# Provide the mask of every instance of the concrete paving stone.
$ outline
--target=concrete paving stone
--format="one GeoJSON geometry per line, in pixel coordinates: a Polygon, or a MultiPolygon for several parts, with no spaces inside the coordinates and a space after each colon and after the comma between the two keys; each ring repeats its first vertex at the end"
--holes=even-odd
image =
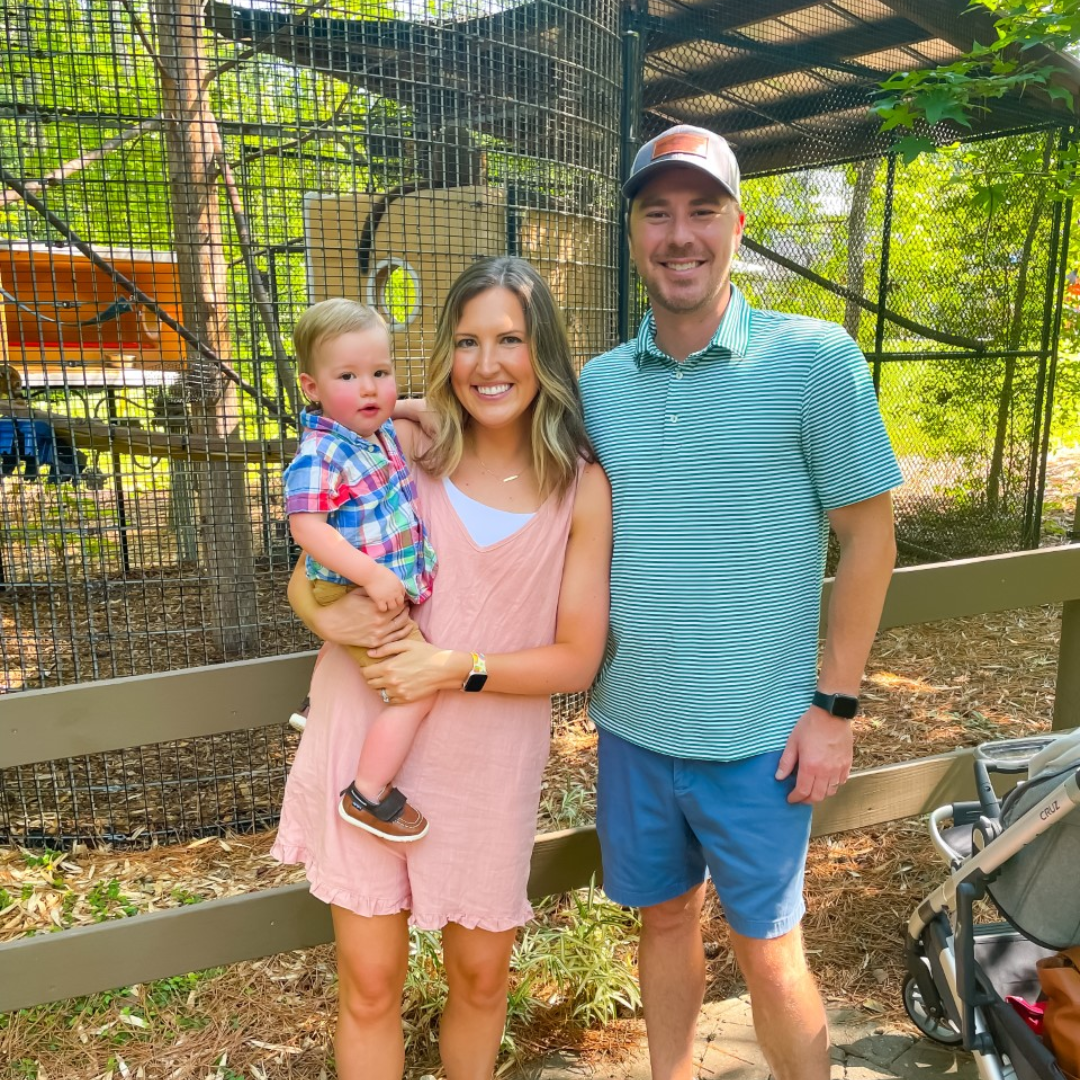
{"type": "Polygon", "coordinates": [[[830,1026],[844,1026],[858,1024],[863,1024],[869,1022],[865,1011],[853,1008],[842,1007],[826,1010],[830,1026]]]}
{"type": "Polygon", "coordinates": [[[849,1056],[844,1069],[845,1080],[890,1080],[896,1075],[885,1067],[871,1060],[854,1056],[849,1056]]]}
{"type": "Polygon", "coordinates": [[[920,1077],[936,1078],[941,1077],[954,1077],[958,1080],[974,1080],[978,1075],[978,1070],[971,1055],[962,1051],[956,1051],[926,1040],[919,1040],[907,1051],[892,1062],[891,1067],[899,1076],[913,1080],[920,1077]]]}
{"type": "MultiPolygon", "coordinates": [[[[910,1035],[904,1029],[889,1025],[856,1009],[842,1009],[829,1011],[833,1046],[830,1051],[832,1080],[979,1080],[971,1056],[910,1035]]],[[[769,1071],[756,1040],[747,995],[705,1005],[698,1022],[695,1044],[695,1071],[702,1080],[769,1080],[769,1071]]],[[[643,1041],[626,1060],[616,1065],[591,1066],[569,1051],[506,1074],[505,1080],[650,1080],[647,1047],[643,1041]]]]}
{"type": "Polygon", "coordinates": [[[743,1057],[727,1052],[727,1048],[722,1049],[715,1044],[711,1044],[702,1060],[696,1062],[696,1071],[703,1080],[768,1080],[770,1074],[768,1068],[760,1054],[757,1060],[748,1060],[743,1057]]]}
{"type": "Polygon", "coordinates": [[[881,1065],[888,1065],[911,1048],[915,1040],[910,1034],[887,1034],[871,1035],[845,1046],[849,1053],[855,1056],[865,1058],[881,1065]]]}
{"type": "Polygon", "coordinates": [[[747,1064],[765,1066],[765,1060],[759,1045],[753,1028],[739,1025],[725,1025],[721,1025],[718,1038],[709,1044],[711,1049],[716,1049],[747,1064]]]}
{"type": "Polygon", "coordinates": [[[748,996],[744,995],[718,1001],[708,1002],[703,1005],[703,1013],[718,1016],[734,1010],[747,1010],[750,1004],[748,996]]]}
{"type": "Polygon", "coordinates": [[[709,1003],[703,1006],[701,1017],[706,1023],[710,1020],[717,1024],[736,1024],[742,1026],[752,1026],[753,1022],[752,1009],[748,998],[735,998],[725,1002],[709,1003]]]}
{"type": "MultiPolygon", "coordinates": [[[[881,1024],[879,1019],[853,1010],[846,1010],[835,1013],[829,1013],[829,1024],[831,1043],[847,1048],[853,1046],[863,1040],[876,1037],[881,1033],[881,1024]]],[[[904,1034],[900,1029],[889,1029],[888,1034],[904,1034]]]]}

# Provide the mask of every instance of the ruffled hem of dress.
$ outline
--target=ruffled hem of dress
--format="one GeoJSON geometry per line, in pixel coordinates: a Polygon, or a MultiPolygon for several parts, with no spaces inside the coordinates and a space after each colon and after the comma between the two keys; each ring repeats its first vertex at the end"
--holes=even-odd
{"type": "Polygon", "coordinates": [[[532,919],[534,913],[531,905],[526,904],[515,916],[500,918],[456,912],[413,912],[409,919],[410,926],[416,929],[430,931],[440,930],[452,922],[468,929],[479,929],[497,933],[523,926],[532,919]]]}
{"type": "MultiPolygon", "coordinates": [[[[287,843],[279,839],[271,848],[269,856],[282,863],[303,865],[311,894],[322,902],[339,907],[364,917],[391,915],[410,910],[409,901],[404,899],[392,900],[367,896],[325,881],[320,876],[307,849],[300,845],[287,843]]],[[[530,904],[526,903],[514,915],[502,918],[455,911],[435,912],[410,912],[409,926],[421,930],[436,931],[453,922],[467,929],[480,929],[497,933],[523,926],[532,919],[534,912],[530,904]]]]}
{"type": "Polygon", "coordinates": [[[364,917],[390,915],[409,910],[409,900],[366,896],[336,884],[327,882],[319,875],[307,850],[300,846],[287,844],[278,840],[271,849],[270,856],[280,862],[303,865],[311,894],[317,899],[327,904],[339,907],[364,917]]]}

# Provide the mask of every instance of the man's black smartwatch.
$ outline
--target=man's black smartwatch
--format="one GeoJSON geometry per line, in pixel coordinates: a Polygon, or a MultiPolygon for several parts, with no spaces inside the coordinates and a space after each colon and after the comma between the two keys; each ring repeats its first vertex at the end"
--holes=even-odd
{"type": "Polygon", "coordinates": [[[858,713],[859,699],[850,695],[840,694],[826,694],[818,690],[813,694],[813,705],[818,707],[836,717],[849,720],[854,719],[858,713]]]}

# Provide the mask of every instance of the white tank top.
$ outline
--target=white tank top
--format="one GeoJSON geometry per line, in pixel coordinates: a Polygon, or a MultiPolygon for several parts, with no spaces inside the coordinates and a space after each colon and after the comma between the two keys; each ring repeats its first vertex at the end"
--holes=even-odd
{"type": "Polygon", "coordinates": [[[486,547],[504,540],[526,524],[536,514],[511,512],[493,508],[475,500],[465,494],[452,483],[448,477],[443,482],[449,501],[475,544],[481,547],[486,547]]]}

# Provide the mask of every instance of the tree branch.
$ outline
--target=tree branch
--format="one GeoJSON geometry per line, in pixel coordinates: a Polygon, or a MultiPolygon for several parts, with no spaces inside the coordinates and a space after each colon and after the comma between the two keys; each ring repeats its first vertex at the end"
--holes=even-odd
{"type": "MultiPolygon", "coordinates": [[[[77,173],[133,139],[160,129],[161,123],[160,118],[155,118],[140,123],[107,140],[98,147],[90,150],[43,176],[40,181],[29,181],[24,186],[26,191],[36,195],[42,193],[48,188],[58,185],[77,173]]],[[[6,190],[0,194],[0,210],[23,199],[23,195],[15,190],[6,190]]]]}
{"type": "MultiPolygon", "coordinates": [[[[316,138],[325,135],[327,126],[334,124],[342,115],[346,106],[350,103],[354,93],[359,87],[354,84],[350,84],[342,100],[327,119],[312,130],[298,138],[284,142],[272,147],[263,148],[249,153],[241,153],[239,162],[245,165],[264,157],[274,156],[290,149],[295,149],[316,138]]],[[[369,164],[366,159],[357,163],[365,166],[369,164]]]]}
{"type": "Polygon", "coordinates": [[[225,156],[221,132],[215,128],[212,134],[221,177],[228,197],[234,220],[238,242],[243,256],[255,302],[269,339],[279,384],[286,396],[293,415],[298,413],[298,395],[295,377],[281,343],[281,337],[272,302],[254,255],[251,233],[245,209],[229,163],[225,156]]]}
{"type": "MultiPolygon", "coordinates": [[[[293,27],[291,25],[278,30],[264,38],[214,69],[206,77],[202,87],[203,91],[214,81],[222,75],[233,69],[246,60],[255,55],[285,32],[291,32],[293,27]]],[[[294,18],[296,23],[302,21],[326,7],[328,0],[317,0],[297,13],[294,18]]]]}
{"type": "Polygon", "coordinates": [[[150,37],[143,27],[131,0],[120,0],[131,21],[133,28],[161,76],[168,77],[168,71],[162,62],[150,37]]]}

